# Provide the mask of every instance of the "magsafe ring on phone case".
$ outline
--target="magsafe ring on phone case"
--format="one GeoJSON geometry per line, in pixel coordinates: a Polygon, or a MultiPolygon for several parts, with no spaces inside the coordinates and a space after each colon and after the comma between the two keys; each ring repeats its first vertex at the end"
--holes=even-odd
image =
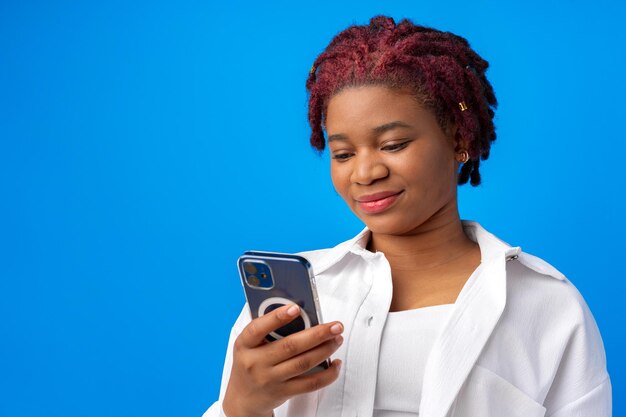
{"type": "MultiPolygon", "coordinates": [[[[309,316],[303,308],[300,308],[300,317],[295,319],[286,325],[269,333],[269,335],[278,340],[286,337],[280,333],[287,335],[301,330],[307,329],[311,327],[311,322],[309,316]]],[[[293,301],[282,297],[271,297],[266,299],[259,305],[258,312],[258,318],[284,305],[293,304],[293,301]]]]}

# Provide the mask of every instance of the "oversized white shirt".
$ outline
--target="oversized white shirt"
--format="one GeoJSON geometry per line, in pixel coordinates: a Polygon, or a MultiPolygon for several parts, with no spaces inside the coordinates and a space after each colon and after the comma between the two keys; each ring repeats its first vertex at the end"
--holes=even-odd
{"type": "MultiPolygon", "coordinates": [[[[422,395],[419,400],[419,417],[611,417],[611,387],[601,335],[591,312],[578,290],[563,274],[544,261],[502,241],[475,222],[463,220],[466,235],[480,246],[482,261],[480,271],[467,280],[429,355],[423,377],[422,395]]],[[[344,326],[344,343],[332,357],[342,359],[343,364],[338,380],[318,391],[294,397],[273,411],[276,417],[371,417],[375,393],[380,343],[392,296],[391,267],[382,252],[372,253],[365,248],[370,231],[366,228],[355,237],[332,248],[300,253],[313,265],[322,316],[325,321],[340,320],[344,326]]],[[[221,404],[229,380],[234,340],[251,319],[247,304],[232,328],[227,350],[219,399],[205,412],[204,417],[224,417],[221,404]]]]}

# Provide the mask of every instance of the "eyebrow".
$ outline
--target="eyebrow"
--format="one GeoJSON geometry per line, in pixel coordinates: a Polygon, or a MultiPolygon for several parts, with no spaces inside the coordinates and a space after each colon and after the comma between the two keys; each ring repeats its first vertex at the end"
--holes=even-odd
{"type": "MultiPolygon", "coordinates": [[[[388,131],[399,128],[412,128],[412,126],[403,122],[399,121],[393,121],[376,127],[371,130],[376,135],[380,135],[388,131]]],[[[328,142],[340,140],[347,140],[347,136],[345,134],[340,133],[336,134],[328,136],[328,142]]]]}

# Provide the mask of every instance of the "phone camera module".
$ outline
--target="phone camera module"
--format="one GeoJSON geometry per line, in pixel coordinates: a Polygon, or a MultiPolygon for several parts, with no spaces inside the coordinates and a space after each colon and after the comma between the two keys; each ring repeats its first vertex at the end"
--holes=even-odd
{"type": "Polygon", "coordinates": [[[245,261],[243,265],[243,269],[244,271],[247,284],[251,287],[261,289],[268,289],[273,288],[274,284],[269,267],[267,264],[260,262],[245,261]]]}

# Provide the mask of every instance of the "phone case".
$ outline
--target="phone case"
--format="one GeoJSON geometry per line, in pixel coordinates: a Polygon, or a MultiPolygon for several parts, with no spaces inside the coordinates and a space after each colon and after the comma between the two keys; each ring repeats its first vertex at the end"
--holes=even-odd
{"type": "MultiPolygon", "coordinates": [[[[322,322],[314,276],[309,262],[302,256],[272,252],[247,251],[237,260],[238,268],[251,315],[253,319],[268,313],[287,304],[295,303],[300,306],[301,314],[290,323],[268,334],[266,338],[269,342],[280,339],[288,335],[316,325],[322,322]],[[272,281],[271,286],[262,275],[269,273],[272,281]],[[255,265],[251,269],[250,264],[255,265]]],[[[328,368],[330,361],[326,360],[312,371],[328,368]]]]}

